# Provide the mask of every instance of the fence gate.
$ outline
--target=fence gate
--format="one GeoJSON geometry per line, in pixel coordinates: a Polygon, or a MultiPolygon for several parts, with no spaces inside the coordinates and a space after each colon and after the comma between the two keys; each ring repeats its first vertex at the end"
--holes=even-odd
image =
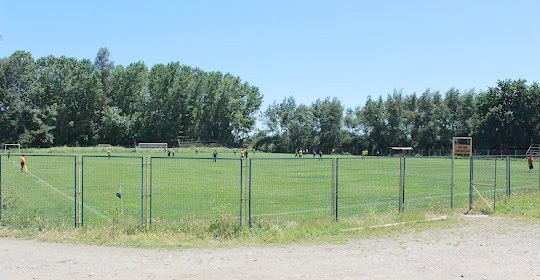
{"type": "Polygon", "coordinates": [[[474,156],[470,158],[470,178],[469,201],[469,211],[474,210],[486,213],[491,213],[495,211],[497,187],[497,170],[498,164],[505,168],[504,163],[504,159],[496,157],[486,156],[474,156]]]}

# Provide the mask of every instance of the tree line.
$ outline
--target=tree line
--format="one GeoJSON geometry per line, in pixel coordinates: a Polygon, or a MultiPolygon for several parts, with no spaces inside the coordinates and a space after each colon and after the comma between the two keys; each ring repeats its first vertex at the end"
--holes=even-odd
{"type": "Polygon", "coordinates": [[[254,128],[257,112],[262,102],[262,96],[257,88],[232,75],[218,72],[208,72],[175,62],[155,65],[149,70],[143,62],[133,63],[126,67],[113,65],[106,48],[101,48],[94,62],[87,59],[78,60],[74,58],[49,56],[34,60],[29,52],[18,51],[0,61],[0,139],[7,143],[20,143],[27,146],[47,147],[52,146],[92,146],[102,142],[117,145],[132,146],[137,142],[163,142],[174,143],[179,138],[218,142],[224,145],[231,145],[244,141],[254,128]]]}
{"type": "Polygon", "coordinates": [[[160,142],[175,143],[178,138],[205,142],[215,142],[225,146],[250,145],[257,149],[270,152],[292,152],[298,149],[320,149],[327,152],[335,148],[358,153],[362,150],[385,152],[389,146],[411,146],[417,149],[449,149],[453,136],[473,136],[475,148],[488,149],[523,149],[533,142],[540,142],[540,89],[536,82],[529,84],[524,80],[499,80],[493,87],[477,92],[470,90],[462,92],[453,88],[445,92],[427,90],[420,94],[406,94],[396,90],[385,97],[369,98],[362,106],[347,108],[336,98],[318,99],[308,105],[296,103],[293,96],[262,109],[262,96],[258,88],[233,75],[219,72],[208,72],[176,62],[155,65],[150,69],[141,61],[126,66],[116,65],[110,60],[108,48],[100,48],[94,60],[48,56],[35,60],[29,52],[17,51],[8,57],[0,59],[0,141],[6,143],[19,143],[31,147],[70,146],[92,146],[102,143],[131,146],[138,142],[160,142]],[[261,125],[256,125],[258,116],[261,125]]]}
{"type": "Polygon", "coordinates": [[[410,146],[418,150],[450,150],[453,136],[473,136],[474,147],[478,149],[503,151],[525,149],[532,143],[540,143],[540,88],[536,82],[530,85],[524,80],[502,80],[485,91],[477,92],[473,90],[461,92],[453,87],[444,93],[428,89],[419,95],[415,93],[406,95],[396,90],[385,99],[381,96],[375,99],[369,97],[364,105],[354,109],[346,108],[336,99],[316,100],[311,106],[297,105],[293,97],[287,98],[280,103],[275,102],[263,113],[265,128],[257,134],[256,142],[262,150],[287,152],[300,148],[316,149],[321,148],[327,151],[336,147],[358,154],[366,148],[371,154],[388,152],[388,147],[399,146],[410,146]]]}

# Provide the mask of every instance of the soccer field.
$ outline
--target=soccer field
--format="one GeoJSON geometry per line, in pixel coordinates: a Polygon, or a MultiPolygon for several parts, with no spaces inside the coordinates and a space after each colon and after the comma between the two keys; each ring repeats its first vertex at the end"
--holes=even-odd
{"type": "MultiPolygon", "coordinates": [[[[69,155],[45,155],[27,154],[28,172],[21,172],[17,156],[2,156],[1,165],[2,222],[6,224],[39,226],[72,226],[76,223],[92,226],[107,225],[113,223],[140,225],[176,226],[195,221],[211,221],[225,215],[244,222],[308,222],[320,219],[335,219],[358,218],[371,211],[398,211],[400,194],[400,157],[371,157],[333,156],[296,158],[288,154],[250,154],[249,160],[241,160],[238,154],[221,152],[216,162],[208,152],[187,153],[177,152],[175,157],[169,157],[161,153],[115,153],[110,157],[98,153],[75,156],[69,155]]],[[[451,187],[451,158],[431,157],[407,157],[405,162],[403,211],[450,209],[453,198],[453,208],[466,209],[469,195],[469,159],[455,159],[453,197],[451,187]]],[[[505,164],[500,164],[490,167],[491,161],[487,160],[475,168],[475,174],[488,185],[498,184],[497,191],[505,192],[505,164]]],[[[538,187],[538,173],[528,173],[516,163],[512,173],[519,186],[538,187]]],[[[489,198],[489,186],[486,190],[479,187],[479,193],[489,198]]]]}

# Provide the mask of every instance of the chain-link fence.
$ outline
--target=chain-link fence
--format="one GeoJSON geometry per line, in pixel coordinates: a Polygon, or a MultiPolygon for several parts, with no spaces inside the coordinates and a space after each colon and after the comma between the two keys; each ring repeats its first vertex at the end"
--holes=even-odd
{"type": "Polygon", "coordinates": [[[239,225],[264,225],[273,223],[310,222],[327,219],[335,220],[360,217],[374,211],[408,211],[464,208],[494,211],[498,196],[540,191],[540,173],[538,169],[529,170],[525,156],[474,156],[470,158],[430,157],[353,157],[333,158],[327,157],[226,159],[124,156],[104,156],[26,155],[26,169],[21,169],[20,155],[0,155],[0,220],[2,224],[43,228],[61,226],[98,226],[119,224],[135,226],[178,227],[195,222],[209,223],[224,218],[239,225]]]}
{"type": "Polygon", "coordinates": [[[249,164],[249,202],[250,224],[271,220],[272,222],[287,221],[298,221],[332,217],[335,184],[333,168],[334,160],[327,158],[308,158],[278,159],[250,159],[249,164]]]}
{"type": "Polygon", "coordinates": [[[196,220],[210,220],[225,216],[236,220],[241,223],[243,211],[242,206],[242,159],[222,159],[216,160],[210,159],[190,158],[150,157],[150,195],[149,222],[156,225],[171,225],[180,226],[184,223],[196,220]]]}
{"type": "Polygon", "coordinates": [[[80,220],[82,224],[89,225],[99,225],[113,223],[137,225],[144,222],[144,197],[145,193],[144,186],[144,157],[114,156],[81,156],[81,193],[79,201],[81,202],[77,210],[80,215],[80,220]]]}
{"type": "Polygon", "coordinates": [[[73,226],[76,220],[74,212],[76,201],[76,156],[70,156],[16,155],[12,154],[8,156],[0,156],[0,216],[2,224],[26,226],[39,229],[49,226],[59,227],[64,226],[73,226]],[[21,161],[25,161],[25,166],[21,165],[21,161]]]}
{"type": "Polygon", "coordinates": [[[363,158],[341,158],[337,159],[338,191],[338,217],[344,218],[357,216],[367,212],[397,210],[399,203],[400,165],[400,157],[365,157],[363,158]]]}
{"type": "Polygon", "coordinates": [[[478,210],[484,212],[495,212],[497,199],[503,195],[511,196],[512,194],[536,192],[540,192],[540,171],[537,169],[529,169],[527,157],[523,155],[521,156],[474,156],[470,158],[470,177],[471,175],[470,185],[469,210],[478,210]]]}
{"type": "Polygon", "coordinates": [[[534,169],[529,169],[527,158],[526,156],[507,156],[508,167],[507,171],[508,181],[507,183],[508,187],[508,195],[523,192],[528,192],[537,190],[540,191],[540,169],[537,165],[534,169]]]}

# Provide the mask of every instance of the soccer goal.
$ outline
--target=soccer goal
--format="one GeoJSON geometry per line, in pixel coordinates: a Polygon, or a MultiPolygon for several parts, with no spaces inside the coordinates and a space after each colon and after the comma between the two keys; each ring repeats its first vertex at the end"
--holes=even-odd
{"type": "Polygon", "coordinates": [[[160,149],[164,149],[162,150],[167,151],[168,147],[168,144],[166,143],[138,143],[136,147],[136,151],[139,152],[143,150],[160,149]]]}
{"type": "Polygon", "coordinates": [[[4,151],[7,155],[7,153],[15,150],[15,151],[19,153],[21,152],[20,149],[21,149],[20,147],[21,145],[19,144],[8,143],[4,144],[4,151]]]}
{"type": "Polygon", "coordinates": [[[98,149],[99,151],[103,151],[107,150],[111,148],[111,144],[98,144],[98,149]]]}

